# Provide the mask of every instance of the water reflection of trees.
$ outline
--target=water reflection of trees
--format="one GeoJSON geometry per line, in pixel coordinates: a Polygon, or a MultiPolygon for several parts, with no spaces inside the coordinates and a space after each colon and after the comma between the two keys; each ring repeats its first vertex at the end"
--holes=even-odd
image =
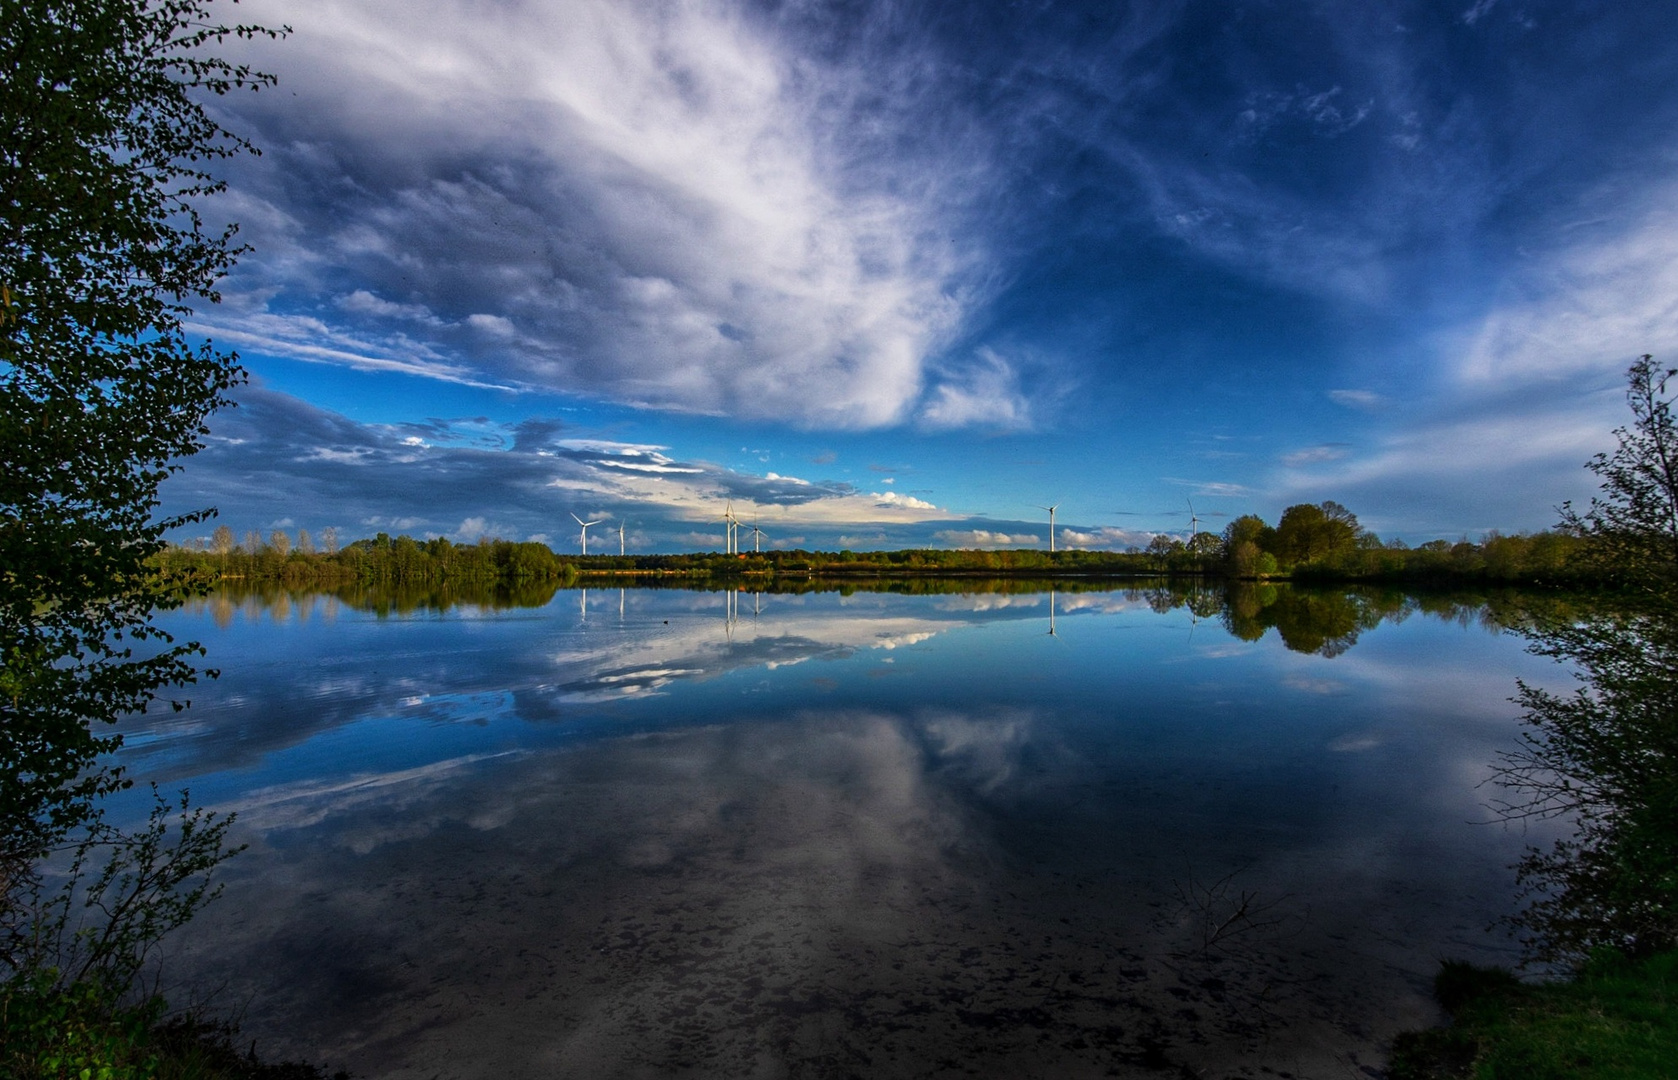
{"type": "MultiPolygon", "coordinates": [[[[1040,580],[1024,578],[877,578],[866,580],[812,578],[805,579],[767,578],[756,582],[706,583],[626,580],[612,583],[619,588],[784,595],[835,593],[845,596],[874,593],[905,596],[981,595],[1106,594],[1125,606],[1144,607],[1159,615],[1185,610],[1195,620],[1218,621],[1234,638],[1255,643],[1273,630],[1288,650],[1334,657],[1350,649],[1364,633],[1387,621],[1400,622],[1416,614],[1495,632],[1503,629],[1528,630],[1576,619],[1589,602],[1564,594],[1526,592],[1514,589],[1486,592],[1410,592],[1388,587],[1339,588],[1198,579],[1147,579],[1143,582],[1040,580]]],[[[559,591],[551,582],[529,582],[515,585],[439,584],[405,586],[350,584],[331,589],[305,589],[268,581],[230,581],[216,592],[187,605],[207,611],[219,626],[229,626],[238,613],[282,622],[334,616],[341,607],[385,617],[444,612],[461,605],[491,610],[544,607],[559,591]]]]}
{"type": "Polygon", "coordinates": [[[228,581],[212,594],[186,603],[188,609],[206,610],[218,626],[227,627],[241,608],[250,616],[262,611],[275,621],[284,622],[294,618],[307,619],[320,600],[383,617],[444,612],[462,605],[494,610],[543,607],[553,600],[558,588],[553,581],[526,581],[509,584],[449,583],[402,585],[352,583],[326,589],[292,586],[276,581],[228,581]]]}
{"type": "Polygon", "coordinates": [[[1517,868],[1531,903],[1514,922],[1526,933],[1530,950],[1542,960],[1579,960],[1605,945],[1636,957],[1678,946],[1678,692],[1678,607],[1664,601],[1588,609],[1581,617],[1533,624],[1528,630],[1535,651],[1570,663],[1580,686],[1565,695],[1522,684],[1517,699],[1524,709],[1527,728],[1520,748],[1504,757],[1499,776],[1512,798],[1500,808],[1510,818],[1566,815],[1576,830],[1547,849],[1531,849],[1517,868]]]}
{"type": "Polygon", "coordinates": [[[1353,647],[1362,634],[1385,622],[1401,623],[1415,614],[1492,631],[1528,626],[1573,610],[1574,602],[1563,595],[1504,590],[1485,593],[1427,593],[1384,588],[1316,589],[1272,584],[1242,582],[1233,584],[1226,593],[1221,614],[1226,630],[1239,639],[1256,642],[1273,628],[1289,650],[1334,657],[1353,647]]]}

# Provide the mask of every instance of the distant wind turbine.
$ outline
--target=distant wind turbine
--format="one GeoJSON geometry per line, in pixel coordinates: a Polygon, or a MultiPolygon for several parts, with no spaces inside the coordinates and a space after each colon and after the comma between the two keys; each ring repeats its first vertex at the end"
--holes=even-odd
{"type": "Polygon", "coordinates": [[[1195,513],[1192,503],[1192,500],[1186,499],[1189,509],[1191,517],[1191,535],[1190,546],[1192,547],[1194,539],[1198,534],[1198,518],[1195,513]]]}
{"type": "Polygon", "coordinates": [[[625,523],[620,521],[619,533],[620,535],[620,557],[625,554],[625,523]]]}
{"type": "Polygon", "coordinates": [[[761,540],[766,534],[760,529],[754,515],[754,520],[751,526],[751,530],[754,538],[754,553],[761,553],[761,540]]]}
{"type": "Polygon", "coordinates": [[[739,523],[732,507],[732,499],[727,502],[725,513],[721,519],[726,525],[725,549],[727,554],[738,554],[737,532],[739,523]]]}
{"type": "Polygon", "coordinates": [[[1055,512],[1058,507],[1058,503],[1051,505],[1044,506],[1039,504],[1039,508],[1049,511],[1050,536],[1050,550],[1052,554],[1056,551],[1055,536],[1055,512]]]}
{"type": "Polygon", "coordinates": [[[581,527],[581,554],[586,556],[587,552],[587,535],[586,531],[588,527],[599,523],[599,520],[590,521],[584,522],[573,513],[570,515],[581,527]]]}

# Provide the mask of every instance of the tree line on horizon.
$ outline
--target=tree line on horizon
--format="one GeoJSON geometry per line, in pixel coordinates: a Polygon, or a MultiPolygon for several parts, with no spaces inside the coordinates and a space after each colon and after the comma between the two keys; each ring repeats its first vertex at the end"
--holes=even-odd
{"type": "Polygon", "coordinates": [[[1359,580],[1388,581],[1477,580],[1505,583],[1558,584],[1597,582],[1611,575],[1586,555],[1581,536],[1566,529],[1507,535],[1494,531],[1478,541],[1438,539],[1413,547],[1398,539],[1386,542],[1360,525],[1354,512],[1331,500],[1287,507],[1274,526],[1255,513],[1239,516],[1220,533],[1196,533],[1187,540],[1166,534],[1156,535],[1147,547],[1122,551],[1014,549],[908,549],[873,551],[788,549],[733,555],[715,552],[581,556],[555,553],[547,544],[484,538],[468,543],[381,533],[340,546],[335,528],[322,529],[318,542],[307,530],[245,533],[242,543],[225,524],[209,539],[171,547],[158,561],[163,569],[226,578],[334,587],[352,582],[389,585],[570,583],[578,573],[628,572],[696,576],[783,574],[928,573],[1195,575],[1244,579],[1359,580]]]}

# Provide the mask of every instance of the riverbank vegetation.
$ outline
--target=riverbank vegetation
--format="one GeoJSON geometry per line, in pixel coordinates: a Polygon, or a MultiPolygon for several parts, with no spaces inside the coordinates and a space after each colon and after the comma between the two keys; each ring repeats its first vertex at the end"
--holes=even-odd
{"type": "Polygon", "coordinates": [[[200,202],[223,189],[213,165],[255,148],[220,125],[206,103],[220,95],[269,86],[271,78],[211,53],[230,39],[276,38],[285,32],[217,23],[206,0],[22,0],[6,3],[0,25],[0,128],[6,139],[0,166],[0,492],[0,1076],[60,1080],[317,1076],[303,1066],[264,1067],[233,1050],[227,1029],[171,1011],[149,979],[156,943],[216,895],[210,876],[234,851],[224,843],[229,820],[192,807],[186,795],[157,798],[154,815],[137,830],[107,821],[102,800],[130,784],[111,757],[122,741],[112,727],[125,717],[166,706],[181,710],[203,649],[159,630],[153,616],[182,602],[181,583],[155,572],[167,532],[211,517],[210,509],[168,518],[157,514],[159,484],[203,445],[206,421],[244,376],[235,356],[188,334],[194,304],[211,303],[239,253],[231,231],[205,227],[200,202]]]}
{"type": "Polygon", "coordinates": [[[208,550],[174,546],[156,556],[154,565],[168,580],[196,583],[259,582],[330,590],[350,585],[377,586],[405,590],[446,587],[458,588],[564,586],[576,579],[577,566],[540,543],[485,539],[473,544],[457,544],[445,538],[417,539],[404,535],[393,538],[383,533],[339,547],[329,538],[326,550],[317,550],[307,531],[300,531],[295,544],[287,533],[276,531],[265,541],[253,534],[242,544],[234,544],[230,530],[219,528],[208,550]]]}
{"type": "Polygon", "coordinates": [[[1390,1080],[1456,1080],[1464,1077],[1524,1080],[1663,1080],[1678,1060],[1678,953],[1669,952],[1634,960],[1608,949],[1580,968],[1571,980],[1533,985],[1522,982],[1506,971],[1447,963],[1436,980],[1436,995],[1454,1018],[1450,1027],[1407,1034],[1397,1039],[1389,1069],[1390,1080]]]}
{"type": "Polygon", "coordinates": [[[1672,998],[1678,965],[1678,432],[1667,382],[1678,370],[1657,368],[1647,355],[1630,368],[1628,396],[1634,423],[1616,431],[1618,449],[1587,464],[1602,479],[1601,492],[1584,511],[1563,507],[1563,526],[1581,545],[1580,562],[1620,587],[1613,603],[1538,622],[1525,630],[1533,651],[1566,664],[1579,685],[1567,694],[1520,683],[1516,697],[1526,726],[1520,745],[1498,761],[1495,777],[1506,796],[1494,808],[1508,822],[1560,816],[1573,831],[1547,848],[1531,848],[1515,869],[1527,903],[1509,922],[1531,959],[1572,970],[1569,981],[1532,987],[1482,972],[1470,981],[1476,993],[1456,993],[1451,983],[1464,973],[1447,968],[1440,977],[1441,1000],[1456,1017],[1451,1029],[1407,1038],[1396,1049],[1395,1074],[1410,1077],[1667,1077],[1678,1058],[1678,1003],[1672,998]]]}
{"type": "Polygon", "coordinates": [[[1616,582],[1620,577],[1588,554],[1580,537],[1563,531],[1513,535],[1492,534],[1478,541],[1432,541],[1413,548],[1400,542],[1386,543],[1357,527],[1356,517],[1333,502],[1289,507],[1275,528],[1253,514],[1238,518],[1221,535],[1199,534],[1190,542],[1159,536],[1143,551],[932,549],[830,552],[795,549],[736,554],[710,553],[564,556],[539,543],[484,539],[470,544],[383,534],[339,547],[331,540],[319,543],[306,532],[250,534],[240,543],[223,527],[208,543],[172,546],[154,564],[173,577],[218,582],[239,580],[331,589],[350,584],[399,586],[552,583],[562,587],[580,580],[622,577],[638,581],[823,577],[921,577],[1024,578],[1042,581],[1097,577],[1177,577],[1460,585],[1491,584],[1561,587],[1616,582]]]}

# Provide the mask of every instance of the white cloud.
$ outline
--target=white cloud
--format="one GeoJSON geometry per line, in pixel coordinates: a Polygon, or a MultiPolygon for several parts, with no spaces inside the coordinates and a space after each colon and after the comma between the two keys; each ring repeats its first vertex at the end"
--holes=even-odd
{"type": "Polygon", "coordinates": [[[1584,237],[1538,260],[1510,281],[1504,301],[1467,333],[1462,343],[1446,342],[1460,353],[1459,377],[1471,386],[1552,378],[1574,372],[1621,373],[1640,354],[1678,355],[1678,212],[1672,209],[1676,187],[1655,192],[1642,212],[1627,216],[1616,228],[1595,223],[1582,230],[1584,237]]]}
{"type": "Polygon", "coordinates": [[[1297,468],[1313,464],[1319,464],[1343,459],[1349,455],[1349,446],[1343,443],[1327,443],[1301,449],[1285,455],[1281,458],[1282,463],[1291,468],[1297,468]]]}
{"type": "Polygon", "coordinates": [[[1553,507],[1565,499],[1583,497],[1589,484],[1581,463],[1603,446],[1610,423],[1604,411],[1604,394],[1575,401],[1571,408],[1513,404],[1502,398],[1388,435],[1360,458],[1289,470],[1271,493],[1285,502],[1331,497],[1359,512],[1362,523],[1381,532],[1392,530],[1448,535],[1492,529],[1543,528],[1553,523],[1553,507]]]}
{"type": "Polygon", "coordinates": [[[932,388],[920,411],[920,420],[928,428],[941,429],[976,426],[1015,430],[1031,427],[1031,411],[1029,403],[1020,391],[1018,374],[1007,360],[990,348],[980,348],[972,365],[962,370],[949,372],[940,383],[932,388]]]}
{"type": "Polygon", "coordinates": [[[987,530],[973,529],[975,530],[946,530],[935,533],[934,538],[947,545],[957,548],[986,548],[1023,545],[1038,546],[1044,544],[1043,538],[1033,534],[1009,534],[987,530]]]}
{"type": "MultiPolygon", "coordinates": [[[[216,334],[299,358],[441,378],[555,388],[669,409],[761,417],[838,428],[899,423],[922,401],[927,363],[958,326],[980,279],[978,254],[957,244],[956,220],[976,194],[989,157],[979,127],[948,122],[945,137],[918,128],[909,154],[901,151],[925,57],[817,49],[729,4],[628,5],[606,0],[496,8],[495,14],[456,0],[246,0],[252,20],[296,27],[285,47],[258,56],[292,93],[268,122],[288,131],[250,171],[265,195],[245,194],[256,250],[227,288],[245,297],[215,322],[216,334]],[[439,356],[407,356],[392,322],[433,327],[439,356]],[[333,314],[274,333],[275,297],[333,314]],[[318,308],[324,279],[348,277],[334,308],[318,308]],[[301,202],[328,188],[350,194],[311,206],[301,202]]],[[[976,407],[991,368],[953,373],[925,416],[930,424],[1020,425],[1024,401],[976,407]]],[[[260,120],[269,102],[229,102],[260,120]]]]}
{"type": "Polygon", "coordinates": [[[443,326],[442,320],[424,306],[415,304],[400,304],[383,299],[364,289],[358,289],[336,301],[340,308],[357,313],[415,322],[430,326],[443,326]]]}
{"type": "Polygon", "coordinates": [[[1100,527],[1091,531],[1080,531],[1069,528],[1062,529],[1059,535],[1061,546],[1070,549],[1105,550],[1124,550],[1131,547],[1146,547],[1155,534],[1149,532],[1112,527],[1100,527]]]}
{"type": "Polygon", "coordinates": [[[1246,486],[1231,482],[1209,481],[1196,481],[1171,477],[1164,477],[1166,482],[1191,488],[1194,494],[1216,497],[1243,497],[1251,494],[1251,490],[1246,486]]]}
{"type": "Polygon", "coordinates": [[[455,539],[462,542],[474,542],[481,538],[517,540],[518,532],[510,526],[489,520],[482,516],[475,516],[464,519],[454,531],[455,539]]]}
{"type": "Polygon", "coordinates": [[[873,493],[869,497],[875,500],[878,506],[886,508],[899,508],[911,510],[920,510],[935,511],[939,508],[932,503],[910,495],[890,491],[873,493]]]}
{"type": "Polygon", "coordinates": [[[1482,18],[1489,14],[1499,0],[1476,0],[1473,4],[1462,13],[1460,21],[1472,27],[1482,18]]]}
{"type": "Polygon", "coordinates": [[[1337,404],[1351,408],[1372,409],[1382,404],[1383,398],[1375,392],[1365,389],[1330,389],[1328,393],[1329,398],[1337,404]]]}

